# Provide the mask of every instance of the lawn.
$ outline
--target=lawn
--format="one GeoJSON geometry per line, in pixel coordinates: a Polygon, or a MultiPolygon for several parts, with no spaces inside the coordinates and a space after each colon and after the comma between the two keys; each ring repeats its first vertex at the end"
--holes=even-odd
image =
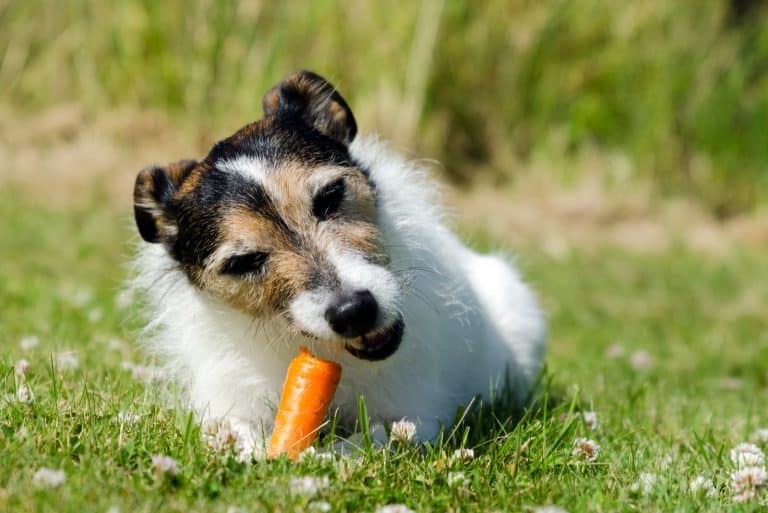
{"type": "MultiPolygon", "coordinates": [[[[712,258],[681,247],[651,256],[613,250],[572,252],[554,259],[532,246],[518,250],[518,260],[549,313],[551,332],[547,367],[540,398],[517,424],[499,407],[472,412],[458,428],[426,448],[394,443],[386,449],[367,448],[356,457],[307,458],[297,464],[282,460],[243,465],[227,455],[212,453],[201,440],[200,429],[187,412],[170,404],[146,378],[149,368],[130,366],[146,363],[140,347],[138,308],[119,293],[134,239],[128,202],[121,210],[103,200],[85,201],[76,209],[43,208],[11,190],[0,194],[0,348],[0,511],[373,511],[386,504],[404,504],[414,511],[529,511],[552,504],[569,511],[759,511],[768,503],[768,490],[746,503],[735,503],[730,450],[768,425],[768,332],[765,321],[767,252],[734,249],[712,258]],[[170,455],[179,467],[175,478],[152,467],[153,455],[170,455]],[[600,445],[593,462],[573,447],[582,436],[600,445]],[[698,476],[713,480],[714,492],[691,493],[689,483],[698,476]],[[34,477],[41,467],[64,471],[64,481],[55,487],[57,474],[34,477]],[[452,457],[459,448],[472,448],[474,457],[452,457]],[[23,377],[15,369],[22,357],[30,363],[23,377]]],[[[479,247],[507,247],[468,225],[462,232],[479,247]]]]}

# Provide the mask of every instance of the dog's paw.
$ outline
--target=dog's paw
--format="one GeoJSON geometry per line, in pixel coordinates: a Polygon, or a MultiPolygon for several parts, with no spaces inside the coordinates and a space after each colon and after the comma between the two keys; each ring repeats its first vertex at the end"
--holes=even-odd
{"type": "Polygon", "coordinates": [[[207,419],[202,423],[201,435],[204,442],[208,447],[217,452],[233,452],[237,460],[241,462],[249,462],[266,458],[267,453],[265,438],[258,426],[250,422],[234,417],[216,417],[207,419]]]}

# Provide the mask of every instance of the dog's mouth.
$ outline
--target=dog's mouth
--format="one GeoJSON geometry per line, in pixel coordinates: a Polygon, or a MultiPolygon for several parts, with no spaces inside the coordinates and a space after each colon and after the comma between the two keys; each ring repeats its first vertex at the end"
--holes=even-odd
{"type": "Polygon", "coordinates": [[[355,338],[354,340],[346,343],[344,348],[352,355],[360,359],[371,361],[378,361],[386,359],[396,352],[399,347],[403,337],[405,329],[403,319],[400,317],[388,328],[355,338]]]}

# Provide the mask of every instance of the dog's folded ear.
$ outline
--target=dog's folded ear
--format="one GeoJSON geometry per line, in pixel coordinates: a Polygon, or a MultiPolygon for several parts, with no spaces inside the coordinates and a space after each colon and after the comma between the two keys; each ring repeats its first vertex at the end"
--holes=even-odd
{"type": "Polygon", "coordinates": [[[331,84],[322,77],[310,71],[299,71],[290,75],[266,93],[263,99],[263,109],[266,117],[275,116],[286,119],[298,119],[325,135],[343,144],[347,145],[353,141],[357,131],[357,126],[353,115],[346,102],[331,84]]]}
{"type": "Polygon", "coordinates": [[[181,184],[199,162],[192,160],[183,160],[164,167],[156,166],[146,168],[140,171],[136,179],[134,190],[134,210],[135,220],[140,234],[145,241],[154,243],[161,242],[169,243],[173,241],[177,233],[176,217],[171,204],[171,200],[181,184]]]}

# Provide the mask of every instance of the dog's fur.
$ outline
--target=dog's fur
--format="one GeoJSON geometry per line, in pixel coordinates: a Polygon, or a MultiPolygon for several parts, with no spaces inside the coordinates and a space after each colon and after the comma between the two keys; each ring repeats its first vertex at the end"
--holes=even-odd
{"type": "Polygon", "coordinates": [[[187,390],[191,405],[204,416],[228,418],[257,456],[263,453],[264,433],[268,433],[288,364],[302,345],[341,364],[344,372],[333,405],[343,421],[356,419],[358,397],[363,395],[370,417],[379,423],[405,418],[416,422],[420,439],[430,439],[453,420],[456,410],[477,395],[486,397],[506,383],[519,403],[525,400],[540,369],[544,351],[545,321],[533,294],[509,263],[499,256],[479,255],[463,245],[444,223],[430,183],[418,165],[403,159],[373,137],[356,137],[356,122],[347,104],[328,82],[311,72],[298,72],[288,77],[264,96],[265,117],[215,145],[204,159],[145,169],[138,175],[134,195],[136,222],[144,240],[136,260],[136,287],[144,291],[151,307],[150,348],[164,359],[187,390]],[[338,323],[328,312],[355,312],[338,323]]]}

